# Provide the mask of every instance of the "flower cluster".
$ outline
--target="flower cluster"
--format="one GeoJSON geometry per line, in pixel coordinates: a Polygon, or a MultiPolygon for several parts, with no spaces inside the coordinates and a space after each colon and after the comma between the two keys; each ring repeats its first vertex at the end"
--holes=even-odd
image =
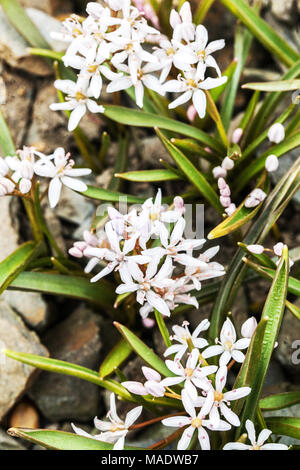
{"type": "MultiPolygon", "coordinates": [[[[179,12],[171,10],[170,23],[173,29],[173,36],[170,40],[149,24],[139,9],[132,5],[130,0],[117,1],[105,0],[108,6],[104,7],[95,2],[88,2],[87,7],[88,16],[84,19],[73,15],[63,23],[63,33],[54,33],[55,37],[70,44],[63,58],[64,64],[79,71],[77,81],[67,80],[56,80],[54,84],[56,88],[66,94],[66,101],[50,105],[51,110],[66,110],[71,111],[68,128],[74,131],[87,109],[93,113],[104,113],[104,107],[96,101],[100,98],[104,78],[109,82],[105,91],[111,93],[128,89],[133,86],[135,90],[136,104],[143,108],[144,87],[163,95],[168,91],[182,94],[168,106],[174,108],[192,99],[193,104],[202,119],[206,113],[206,96],[204,91],[220,86],[226,82],[227,77],[221,77],[221,72],[212,54],[225,46],[224,40],[219,40],[208,43],[208,34],[204,25],[195,26],[192,21],[192,16],[189,2],[184,3],[179,12]],[[213,68],[217,72],[218,78],[205,77],[207,67],[213,68]],[[173,69],[178,76],[175,80],[167,80],[173,69]],[[146,47],[147,43],[154,43],[150,52],[146,47]]],[[[158,26],[157,21],[153,23],[158,26]]]]}
{"type": "MultiPolygon", "coordinates": [[[[231,402],[247,396],[252,390],[248,387],[242,387],[228,391],[228,386],[226,386],[228,370],[226,365],[232,356],[237,362],[243,362],[244,358],[240,350],[248,347],[250,340],[256,328],[256,320],[252,317],[243,324],[241,331],[244,339],[236,341],[236,333],[233,325],[228,318],[225,322],[222,329],[220,346],[208,346],[208,342],[203,338],[199,337],[200,333],[206,331],[210,325],[209,320],[203,320],[192,334],[186,321],[181,327],[176,325],[172,328],[175,334],[171,339],[179,344],[173,344],[164,352],[166,357],[176,353],[174,359],[164,361],[170,373],[164,380],[157,371],[148,367],[142,367],[142,372],[146,379],[145,383],[130,381],[121,382],[123,386],[135,395],[159,397],[168,396],[182,401],[183,407],[187,415],[172,416],[162,419],[162,424],[169,427],[184,428],[178,443],[178,449],[183,450],[187,449],[195,431],[197,431],[200,445],[203,450],[210,450],[210,441],[208,431],[227,431],[233,426],[238,427],[240,423],[239,417],[231,410],[231,402]],[[219,367],[207,364],[204,358],[222,353],[219,367]],[[180,395],[170,387],[182,386],[180,395]],[[185,366],[180,362],[186,352],[187,354],[185,366]],[[203,353],[199,353],[202,348],[206,348],[203,353]]],[[[125,421],[120,420],[116,413],[113,393],[111,399],[110,423],[105,422],[95,419],[95,427],[102,432],[93,438],[115,444],[114,449],[123,448],[125,436],[135,420],[141,415],[142,407],[135,408],[127,414],[125,421]]],[[[93,437],[79,429],[73,426],[76,433],[89,437],[93,437]]]]}
{"type": "Polygon", "coordinates": [[[90,174],[92,170],[85,168],[77,169],[73,168],[75,162],[70,158],[70,153],[66,154],[64,148],[57,148],[53,154],[47,156],[37,150],[33,147],[25,147],[21,150],[18,150],[14,156],[0,157],[0,196],[11,195],[17,195],[26,196],[32,189],[34,175],[49,178],[48,195],[50,205],[53,209],[57,204],[59,200],[62,187],[64,185],[76,191],[83,192],[87,190],[87,185],[81,181],[74,178],[81,176],[85,176],[90,174]]]}
{"type": "Polygon", "coordinates": [[[106,266],[92,278],[90,282],[96,282],[101,278],[113,272],[118,272],[122,283],[116,289],[117,294],[135,293],[137,302],[141,305],[140,314],[144,319],[155,309],[165,316],[170,316],[170,311],[180,304],[188,304],[198,306],[197,299],[189,292],[201,289],[201,281],[224,275],[224,267],[216,262],[212,262],[211,258],[218,252],[219,247],[210,248],[198,256],[194,256],[194,250],[202,248],[206,239],[184,239],[184,231],[186,222],[183,216],[184,212],[184,201],[178,196],[174,198],[172,210],[168,210],[162,203],[161,191],[159,190],[154,201],[150,198],[144,202],[140,209],[134,208],[124,215],[112,207],[108,209],[109,220],[105,225],[105,231],[99,236],[93,235],[88,232],[84,233],[84,240],[74,244],[69,253],[78,258],[85,256],[91,259],[84,271],[89,272],[99,263],[107,262],[106,266]]]}

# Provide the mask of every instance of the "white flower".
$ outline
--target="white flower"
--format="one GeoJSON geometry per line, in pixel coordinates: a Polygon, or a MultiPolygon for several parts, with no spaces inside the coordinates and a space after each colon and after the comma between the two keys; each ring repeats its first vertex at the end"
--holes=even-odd
{"type": "Polygon", "coordinates": [[[34,170],[37,175],[52,178],[49,186],[48,195],[50,205],[53,209],[58,204],[63,184],[73,190],[83,192],[87,190],[87,185],[81,181],[74,178],[90,174],[92,170],[84,168],[78,169],[73,169],[74,161],[70,159],[70,154],[65,154],[64,148],[57,148],[54,153],[53,156],[47,159],[42,159],[35,164],[34,170]]]}
{"type": "Polygon", "coordinates": [[[160,82],[163,83],[167,78],[170,72],[173,65],[180,70],[188,70],[192,67],[189,66],[193,63],[193,57],[190,52],[185,50],[185,46],[181,45],[181,43],[174,40],[169,40],[165,38],[160,42],[160,47],[154,51],[154,54],[158,59],[161,64],[162,70],[160,77],[160,82]]]}
{"type": "Polygon", "coordinates": [[[243,349],[248,348],[250,342],[250,338],[243,338],[237,341],[236,340],[236,332],[234,326],[229,318],[227,318],[222,327],[220,335],[220,341],[216,340],[217,344],[213,346],[209,346],[206,350],[203,351],[202,356],[205,358],[207,358],[221,354],[220,361],[220,366],[227,365],[232,357],[236,362],[242,363],[245,359],[245,355],[239,350],[243,349]]]}
{"type": "Polygon", "coordinates": [[[272,154],[267,157],[265,163],[265,167],[268,172],[273,172],[277,170],[279,165],[279,161],[277,157],[277,156],[272,154]]]}
{"type": "MultiPolygon", "coordinates": [[[[277,257],[281,258],[283,249],[284,248],[284,244],[281,242],[280,242],[273,246],[273,250],[276,256],[279,256],[277,257]]],[[[290,258],[289,259],[289,268],[290,268],[294,265],[294,261],[290,258]]],[[[280,261],[279,259],[276,263],[278,266],[278,264],[280,261]]]]}
{"type": "MultiPolygon", "coordinates": [[[[127,89],[134,85],[135,91],[136,103],[141,109],[143,106],[144,86],[162,95],[164,94],[162,87],[157,77],[155,77],[152,73],[160,68],[160,64],[154,63],[149,63],[143,66],[142,67],[141,61],[138,60],[133,69],[136,73],[134,71],[133,76],[129,75],[117,78],[111,81],[111,82],[107,87],[107,92],[112,93],[118,91],[127,89]]],[[[127,65],[123,65],[122,70],[130,75],[131,71],[127,65]]]]}
{"type": "Polygon", "coordinates": [[[272,142],[277,144],[284,140],[285,136],[285,130],[282,124],[280,123],[274,123],[270,128],[268,132],[268,139],[272,142]]]}
{"type": "Polygon", "coordinates": [[[220,416],[219,411],[224,417],[228,422],[234,426],[240,426],[240,421],[237,415],[229,408],[230,402],[241,398],[247,396],[251,392],[251,388],[247,387],[242,387],[223,393],[223,388],[225,387],[227,378],[227,366],[224,365],[220,367],[216,374],[215,383],[216,383],[215,388],[211,388],[207,395],[207,401],[211,400],[212,405],[211,409],[209,413],[209,417],[211,421],[214,426],[218,426],[220,420],[220,416]]]}
{"type": "Polygon", "coordinates": [[[0,159],[0,177],[4,177],[8,174],[9,170],[9,166],[8,166],[6,161],[1,156],[0,159]]]}
{"type": "Polygon", "coordinates": [[[180,41],[183,39],[187,42],[194,40],[195,30],[195,26],[192,21],[192,16],[190,4],[189,2],[184,2],[179,12],[179,13],[174,10],[171,11],[170,18],[170,23],[173,30],[173,39],[180,41]]]}
{"type": "Polygon", "coordinates": [[[114,443],[114,450],[119,450],[124,447],[124,443],[125,437],[133,423],[138,419],[142,411],[142,406],[138,406],[127,413],[125,420],[121,420],[118,415],[116,410],[115,395],[113,392],[110,396],[110,409],[107,415],[110,421],[103,421],[96,418],[94,420],[94,424],[97,429],[101,431],[101,433],[97,435],[93,436],[72,424],[72,426],[76,434],[94,439],[101,441],[110,443],[114,443]]]}
{"type": "Polygon", "coordinates": [[[204,390],[208,390],[210,383],[206,377],[216,372],[217,368],[216,366],[207,366],[201,367],[199,363],[199,350],[195,347],[190,354],[186,363],[186,367],[183,367],[179,360],[177,359],[173,361],[169,360],[165,361],[166,365],[171,372],[177,376],[175,377],[169,377],[162,380],[162,386],[170,386],[178,384],[184,382],[184,388],[188,390],[190,395],[193,397],[197,394],[195,386],[204,390]]]}
{"type": "Polygon", "coordinates": [[[231,428],[229,424],[221,420],[220,421],[217,427],[213,426],[210,420],[204,419],[209,412],[211,404],[207,399],[198,413],[196,411],[194,401],[190,396],[186,390],[183,390],[181,396],[184,407],[189,416],[175,416],[162,420],[162,425],[179,428],[184,426],[188,426],[184,431],[178,443],[177,450],[186,450],[190,443],[194,433],[197,429],[199,443],[202,450],[210,450],[210,442],[208,433],[204,428],[214,431],[225,431],[231,428]]]}
{"type": "Polygon", "coordinates": [[[227,171],[231,170],[232,168],[233,170],[234,165],[234,161],[230,158],[229,157],[225,157],[223,161],[221,166],[223,166],[221,167],[227,171]]]}
{"type": "Polygon", "coordinates": [[[15,184],[10,180],[9,179],[4,177],[0,177],[0,197],[3,196],[4,196],[13,192],[15,188],[15,184]]]}
{"type": "Polygon", "coordinates": [[[143,373],[147,380],[144,384],[134,381],[128,381],[122,382],[122,385],[132,393],[139,395],[147,395],[149,394],[155,397],[160,397],[164,396],[165,391],[165,387],[161,383],[161,377],[159,373],[153,369],[146,367],[142,367],[143,373]]]}
{"type": "Polygon", "coordinates": [[[246,200],[245,203],[245,207],[248,208],[252,208],[258,206],[267,196],[265,192],[261,189],[260,188],[256,188],[251,192],[249,196],[246,200]]]}
{"type": "Polygon", "coordinates": [[[204,267],[187,266],[185,270],[185,277],[193,283],[195,289],[200,290],[201,288],[201,281],[225,275],[224,267],[220,263],[214,262],[210,262],[210,259],[214,257],[218,253],[220,246],[216,246],[210,248],[203,253],[200,254],[198,258],[201,261],[206,263],[204,267]]]}
{"type": "Polygon", "coordinates": [[[126,283],[119,285],[116,290],[116,293],[121,294],[129,292],[136,292],[138,302],[142,305],[147,301],[152,307],[156,309],[162,314],[166,316],[170,316],[170,311],[167,304],[159,294],[160,290],[166,288],[175,282],[170,277],[173,270],[171,258],[167,258],[157,274],[157,270],[159,259],[154,258],[148,265],[145,276],[136,263],[128,263],[128,269],[133,279],[128,279],[126,283]]]}
{"type": "Polygon", "coordinates": [[[19,184],[19,188],[22,193],[25,194],[29,192],[32,185],[31,181],[33,177],[34,173],[35,155],[35,151],[33,147],[25,147],[21,150],[17,151],[18,156],[10,157],[6,157],[6,162],[10,169],[14,172],[12,176],[13,181],[19,184]]]}
{"type": "Polygon", "coordinates": [[[89,81],[86,79],[80,79],[76,82],[69,80],[56,80],[53,85],[67,95],[66,101],[62,103],[55,103],[50,105],[50,110],[67,110],[72,111],[69,119],[68,128],[69,131],[73,131],[78,125],[81,119],[88,110],[93,113],[104,113],[104,107],[100,105],[90,98],[94,96],[93,90],[89,87],[89,81]]]}
{"type": "Polygon", "coordinates": [[[245,425],[248,433],[248,437],[252,445],[247,445],[243,443],[239,442],[232,442],[228,443],[224,446],[223,450],[288,450],[288,446],[278,443],[271,443],[263,444],[269,438],[272,433],[273,432],[267,429],[262,429],[256,441],[256,435],[254,426],[253,421],[247,420],[245,425]]]}
{"type": "Polygon", "coordinates": [[[175,334],[170,338],[172,341],[176,341],[180,344],[175,344],[167,348],[164,354],[165,358],[166,357],[172,354],[176,353],[175,360],[180,360],[183,356],[186,351],[191,347],[201,349],[208,345],[207,341],[203,338],[199,338],[200,333],[207,330],[210,326],[210,322],[206,319],[199,323],[199,324],[191,335],[190,331],[188,327],[189,323],[186,321],[184,321],[181,327],[179,325],[175,325],[171,328],[175,334]]]}
{"type": "Polygon", "coordinates": [[[169,104],[169,108],[172,109],[187,102],[191,99],[197,111],[200,118],[204,118],[206,111],[206,96],[203,90],[207,90],[218,87],[227,81],[227,77],[215,78],[208,78],[203,81],[203,77],[197,69],[191,69],[193,70],[184,72],[184,76],[180,75],[177,80],[170,80],[163,85],[163,91],[181,93],[183,94],[173,102],[169,104]]]}
{"type": "Polygon", "coordinates": [[[186,54],[190,53],[193,58],[190,63],[197,64],[197,70],[200,76],[204,79],[204,75],[207,67],[211,67],[215,69],[219,77],[221,77],[221,72],[217,64],[216,60],[212,57],[212,53],[225,47],[225,43],[224,39],[213,41],[208,44],[208,32],[206,28],[202,25],[198,25],[196,29],[195,41],[188,44],[185,48],[186,54]]]}
{"type": "Polygon", "coordinates": [[[252,338],[257,326],[257,322],[255,318],[253,316],[244,322],[241,328],[241,333],[244,338],[252,338]]]}
{"type": "Polygon", "coordinates": [[[108,241],[110,245],[110,249],[106,248],[91,247],[91,245],[84,250],[84,255],[100,259],[104,259],[110,263],[99,273],[91,279],[91,282],[96,282],[103,277],[109,274],[113,271],[119,271],[122,281],[126,283],[127,280],[131,281],[130,275],[128,275],[128,270],[133,269],[132,263],[145,264],[151,260],[150,258],[142,255],[137,255],[129,256],[129,253],[133,251],[137,240],[137,236],[134,236],[124,241],[123,248],[120,248],[120,239],[116,232],[114,231],[112,223],[107,223],[105,227],[106,235],[108,241]],[[126,266],[130,263],[131,262],[131,266],[126,266]]]}

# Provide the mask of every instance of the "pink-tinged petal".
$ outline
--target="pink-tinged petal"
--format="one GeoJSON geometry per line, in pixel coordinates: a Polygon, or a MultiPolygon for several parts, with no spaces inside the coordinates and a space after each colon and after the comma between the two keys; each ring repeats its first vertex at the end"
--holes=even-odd
{"type": "Polygon", "coordinates": [[[224,350],[222,346],[218,345],[214,345],[216,346],[211,346],[207,348],[207,349],[202,352],[202,356],[205,358],[209,358],[223,353],[224,350]]]}
{"type": "Polygon", "coordinates": [[[175,245],[182,239],[186,223],[184,218],[182,216],[176,223],[172,232],[170,239],[170,243],[171,245],[175,245]]]}
{"type": "Polygon", "coordinates": [[[191,419],[185,416],[176,416],[168,418],[167,418],[161,421],[162,424],[166,426],[179,428],[190,424],[191,420],[191,419]]]}
{"type": "Polygon", "coordinates": [[[202,119],[205,117],[206,111],[206,97],[205,93],[201,90],[199,89],[193,93],[192,100],[193,98],[193,103],[195,107],[200,118],[202,119]]]}
{"type": "Polygon", "coordinates": [[[187,348],[188,347],[180,344],[177,345],[173,345],[168,348],[167,349],[164,354],[164,357],[166,357],[172,354],[174,354],[183,351],[183,355],[187,348]]]}
{"type": "Polygon", "coordinates": [[[204,428],[203,427],[199,427],[201,428],[198,428],[198,438],[200,446],[202,450],[210,450],[210,442],[208,434],[204,428]]]}
{"type": "Polygon", "coordinates": [[[199,350],[195,348],[194,348],[190,354],[187,361],[186,366],[186,367],[191,369],[195,369],[197,364],[199,360],[199,350]]]}
{"type": "Polygon", "coordinates": [[[142,412],[143,408],[142,406],[138,406],[129,411],[126,416],[125,421],[125,427],[128,428],[138,419],[142,412]]]}
{"type": "Polygon", "coordinates": [[[216,427],[219,425],[220,419],[220,415],[217,406],[213,406],[209,414],[209,419],[213,426],[216,427]]]}
{"type": "Polygon", "coordinates": [[[206,340],[202,338],[195,338],[197,339],[192,339],[193,344],[196,348],[201,349],[207,346],[208,346],[208,344],[207,340],[206,340]]]}
{"type": "Polygon", "coordinates": [[[222,327],[220,335],[221,342],[224,343],[228,341],[230,341],[233,343],[235,343],[236,339],[236,332],[233,324],[229,318],[227,318],[222,327]]]}
{"type": "Polygon", "coordinates": [[[243,363],[245,358],[245,356],[242,352],[237,350],[233,350],[232,353],[232,357],[236,362],[243,363]]]}
{"type": "Polygon", "coordinates": [[[153,380],[159,382],[161,379],[161,377],[159,373],[153,369],[145,366],[143,366],[142,369],[142,371],[147,380],[153,380]]]}
{"type": "Polygon", "coordinates": [[[245,424],[246,429],[248,434],[248,437],[252,445],[255,445],[256,438],[256,434],[255,429],[253,422],[248,419],[245,424]]]}
{"type": "Polygon", "coordinates": [[[260,446],[269,438],[272,433],[272,431],[267,429],[263,429],[258,436],[257,440],[257,444],[260,446]]]}
{"type": "Polygon", "coordinates": [[[177,448],[179,450],[186,450],[193,436],[195,429],[193,426],[190,426],[186,429],[185,429],[178,443],[177,448]]]}
{"type": "Polygon", "coordinates": [[[62,184],[59,178],[55,177],[56,178],[52,179],[49,186],[48,195],[50,206],[52,208],[54,208],[57,204],[59,200],[61,192],[62,184]]]}
{"type": "Polygon", "coordinates": [[[237,415],[228,407],[222,402],[220,406],[220,409],[222,414],[228,422],[234,426],[238,427],[240,425],[240,421],[237,415]]]}
{"type": "Polygon", "coordinates": [[[251,390],[251,388],[249,387],[240,387],[242,388],[235,389],[231,391],[224,393],[224,400],[227,401],[233,401],[241,398],[246,396],[250,394],[251,390]]]}
{"type": "MultiPolygon", "coordinates": [[[[209,414],[212,410],[213,405],[214,401],[214,392],[212,388],[208,393],[203,405],[202,406],[200,411],[199,416],[203,418],[209,414]]],[[[216,408],[215,406],[214,408],[216,408]]]]}
{"type": "Polygon", "coordinates": [[[147,395],[147,391],[142,383],[133,381],[125,381],[127,382],[122,382],[122,385],[128,390],[132,393],[136,394],[137,395],[147,395]]]}
{"type": "Polygon", "coordinates": [[[167,316],[169,317],[171,314],[168,306],[166,302],[157,294],[152,291],[148,291],[147,293],[146,291],[146,298],[150,305],[154,308],[158,310],[162,315],[167,316]]]}
{"type": "Polygon", "coordinates": [[[165,362],[168,369],[176,375],[184,376],[184,369],[182,365],[181,365],[179,361],[175,361],[167,360],[165,362]]]}
{"type": "Polygon", "coordinates": [[[71,133],[77,127],[80,121],[86,112],[86,105],[84,104],[79,104],[71,113],[68,123],[68,129],[71,133]]]}
{"type": "Polygon", "coordinates": [[[223,448],[223,450],[250,450],[250,446],[247,445],[242,443],[236,442],[229,442],[231,443],[227,443],[223,448]]]}
{"type": "Polygon", "coordinates": [[[221,366],[218,371],[216,375],[216,389],[218,392],[222,392],[223,389],[226,384],[227,376],[227,367],[225,366],[221,366]]]}
{"type": "Polygon", "coordinates": [[[156,381],[152,380],[148,380],[144,385],[148,393],[149,394],[155,397],[163,397],[165,393],[165,389],[164,386],[156,381]]]}
{"type": "Polygon", "coordinates": [[[234,344],[234,349],[235,349],[239,350],[248,348],[248,347],[250,343],[250,338],[243,338],[239,340],[234,344]]]}
{"type": "Polygon", "coordinates": [[[182,376],[178,376],[180,377],[168,377],[164,379],[160,382],[164,387],[168,387],[179,384],[180,383],[184,381],[184,377],[182,376]]]}

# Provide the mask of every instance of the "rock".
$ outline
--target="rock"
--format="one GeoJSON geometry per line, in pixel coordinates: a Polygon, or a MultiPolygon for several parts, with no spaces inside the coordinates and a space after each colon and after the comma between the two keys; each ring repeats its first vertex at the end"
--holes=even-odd
{"type": "MultiPolygon", "coordinates": [[[[18,315],[14,313],[12,309],[2,300],[0,302],[0,341],[4,343],[7,348],[11,350],[19,351],[43,356],[47,356],[48,353],[45,347],[40,343],[39,339],[35,333],[28,330],[18,315]]],[[[1,366],[0,381],[0,420],[4,417],[19,398],[26,390],[32,377],[34,372],[34,368],[9,358],[5,358],[5,363],[1,366]]]]}
{"type": "Polygon", "coordinates": [[[10,66],[18,68],[37,75],[44,76],[52,73],[49,67],[43,59],[29,54],[28,51],[28,44],[10,23],[7,18],[1,6],[0,9],[0,55],[1,59],[7,62],[10,66]]]}
{"type": "Polygon", "coordinates": [[[11,437],[4,431],[0,430],[0,450],[26,450],[22,445],[20,442],[20,439],[15,439],[11,437]]]}
{"type": "Polygon", "coordinates": [[[49,310],[48,305],[43,298],[41,294],[34,292],[26,292],[10,290],[7,290],[0,296],[20,315],[27,325],[31,328],[39,331],[43,329],[49,322],[50,313],[49,310]]]}
{"type": "Polygon", "coordinates": [[[266,395],[266,392],[276,385],[280,383],[284,383],[286,382],[286,378],[284,374],[284,370],[281,366],[276,360],[272,359],[271,359],[266,376],[263,389],[263,395],[266,395]]]}
{"type": "MultiPolygon", "coordinates": [[[[6,104],[2,106],[2,109],[13,139],[17,149],[23,144],[23,140],[27,130],[27,123],[29,122],[31,113],[31,103],[33,99],[35,90],[35,85],[28,79],[12,73],[4,69],[3,68],[2,76],[6,87],[7,95],[6,104]]],[[[0,27],[0,56],[2,55],[1,50],[1,24],[0,27]]],[[[1,22],[1,15],[0,17],[0,24],[1,22]]]]}
{"type": "MultiPolygon", "coordinates": [[[[286,310],[284,316],[281,328],[278,339],[278,345],[275,351],[275,355],[278,360],[284,368],[287,374],[297,383],[299,383],[300,361],[300,345],[299,322],[288,310],[286,310]]],[[[299,307],[300,303],[298,298],[296,302],[295,300],[295,305],[299,307]]]]}
{"type": "Polygon", "coordinates": [[[12,218],[12,212],[11,210],[14,202],[14,198],[10,196],[0,197],[0,212],[1,216],[0,233],[0,238],[1,242],[0,247],[0,262],[12,253],[18,246],[18,225],[17,218],[12,218]]]}
{"type": "MultiPolygon", "coordinates": [[[[139,155],[143,158],[139,158],[139,168],[137,169],[144,168],[148,165],[154,166],[155,168],[159,165],[159,160],[162,159],[168,163],[172,163],[172,160],[159,138],[156,136],[150,136],[152,137],[147,137],[141,140],[138,144],[139,155]]],[[[133,151],[136,159],[136,152],[135,147],[130,151],[133,151]]]]}
{"type": "MultiPolygon", "coordinates": [[[[141,431],[132,437],[132,433],[128,435],[128,437],[126,441],[130,446],[147,448],[152,445],[160,441],[161,440],[166,438],[174,432],[174,428],[170,428],[159,423],[148,427],[145,431],[141,431]]],[[[165,450],[175,450],[177,445],[176,440],[172,443],[163,449],[165,450]]]]}
{"type": "Polygon", "coordinates": [[[64,186],[63,185],[60,201],[56,209],[56,213],[58,217],[82,228],[86,221],[88,221],[87,229],[91,228],[90,227],[90,223],[95,209],[94,205],[91,201],[79,194],[64,186]]]}
{"type": "Polygon", "coordinates": [[[35,8],[41,10],[46,13],[50,15],[53,15],[59,13],[67,12],[71,12],[72,10],[71,0],[64,0],[63,2],[59,0],[20,0],[21,5],[26,8],[29,7],[35,8]]]}
{"type": "Polygon", "coordinates": [[[35,429],[39,428],[39,417],[38,413],[36,409],[27,399],[23,399],[14,409],[10,417],[9,424],[10,427],[15,427],[35,429]]]}
{"type": "Polygon", "coordinates": [[[62,52],[66,50],[66,42],[56,40],[52,38],[50,33],[55,32],[61,32],[61,22],[42,11],[38,9],[32,8],[26,8],[26,12],[41,34],[52,49],[58,52],[62,52]]]}
{"type": "Polygon", "coordinates": [[[295,15],[296,9],[295,0],[271,0],[271,10],[274,16],[281,21],[291,23],[295,21],[295,15]]]}
{"type": "MultiPolygon", "coordinates": [[[[30,391],[30,397],[36,404],[45,417],[52,421],[70,419],[81,421],[90,420],[97,414],[100,394],[99,387],[90,383],[73,377],[45,372],[42,372],[30,391]]],[[[51,357],[80,365],[92,369],[98,369],[100,360],[99,356],[101,345],[99,334],[98,317],[89,310],[80,307],[66,319],[48,331],[42,339],[49,350],[51,357]]]]}

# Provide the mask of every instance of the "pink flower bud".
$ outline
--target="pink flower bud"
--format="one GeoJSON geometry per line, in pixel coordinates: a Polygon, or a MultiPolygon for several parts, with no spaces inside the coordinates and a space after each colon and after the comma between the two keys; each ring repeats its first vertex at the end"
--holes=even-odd
{"type": "Polygon", "coordinates": [[[195,105],[190,105],[187,111],[187,117],[191,123],[192,122],[193,122],[195,118],[197,115],[197,111],[195,107],[193,106],[195,105]]]}
{"type": "Polygon", "coordinates": [[[122,385],[128,390],[132,393],[136,394],[137,395],[147,395],[148,393],[143,384],[139,382],[132,381],[128,381],[126,382],[122,382],[122,385]]]}
{"type": "Polygon", "coordinates": [[[0,177],[0,187],[2,188],[1,191],[0,196],[5,195],[10,193],[14,191],[15,185],[13,182],[8,179],[4,177],[0,177]]]}
{"type": "Polygon", "coordinates": [[[273,248],[275,254],[279,257],[281,257],[284,245],[282,242],[280,242],[276,244],[273,248]]]}
{"type": "Polygon", "coordinates": [[[225,197],[221,196],[220,199],[220,201],[223,207],[227,207],[226,208],[230,206],[231,202],[231,201],[230,197],[225,197]]]}
{"type": "Polygon", "coordinates": [[[89,231],[87,230],[85,230],[83,234],[84,241],[89,245],[92,246],[98,246],[99,242],[98,238],[89,231]]]}
{"type": "Polygon", "coordinates": [[[228,216],[230,216],[234,213],[236,209],[236,205],[233,203],[231,203],[230,206],[225,209],[225,213],[226,212],[228,216]]]}
{"type": "Polygon", "coordinates": [[[155,381],[150,381],[152,380],[145,382],[144,386],[148,394],[149,394],[155,397],[160,397],[164,396],[165,390],[164,386],[159,383],[155,381]]]}
{"type": "Polygon", "coordinates": [[[228,157],[225,157],[223,161],[221,166],[223,166],[221,167],[227,171],[231,170],[234,166],[234,161],[228,157]]]}
{"type": "Polygon", "coordinates": [[[243,324],[241,328],[241,333],[243,337],[247,338],[251,338],[257,326],[257,322],[255,318],[256,317],[251,317],[245,322],[243,324]]]}
{"type": "Polygon", "coordinates": [[[243,134],[243,129],[241,128],[236,128],[233,132],[232,136],[232,140],[231,138],[233,144],[238,144],[243,134]]]}
{"type": "Polygon", "coordinates": [[[265,199],[267,195],[266,194],[262,189],[258,188],[256,188],[251,192],[251,196],[254,197],[261,202],[265,199]]]}
{"type": "Polygon", "coordinates": [[[83,256],[83,252],[79,249],[73,246],[73,247],[68,250],[68,253],[72,256],[78,258],[82,258],[83,256]]]}
{"type": "Polygon", "coordinates": [[[22,194],[26,194],[30,191],[32,184],[30,179],[22,178],[19,184],[19,188],[22,194]]]}
{"type": "Polygon", "coordinates": [[[279,165],[279,162],[277,156],[272,154],[267,157],[265,163],[265,167],[268,172],[273,172],[277,170],[279,165]]]}
{"type": "Polygon", "coordinates": [[[220,166],[216,166],[218,167],[213,168],[212,172],[215,179],[221,178],[225,178],[227,175],[227,171],[220,166]]]}
{"type": "Polygon", "coordinates": [[[220,190],[220,193],[221,195],[226,197],[227,195],[227,197],[231,195],[231,192],[229,187],[227,184],[226,188],[220,190]]]}
{"type": "Polygon", "coordinates": [[[83,252],[87,247],[88,246],[86,242],[82,241],[79,241],[74,243],[74,247],[78,248],[79,250],[83,252]]]}
{"type": "Polygon", "coordinates": [[[254,254],[262,254],[264,251],[264,247],[261,245],[255,244],[257,245],[253,244],[255,245],[249,245],[247,246],[247,250],[254,254]]]}
{"type": "Polygon", "coordinates": [[[142,319],[142,322],[145,328],[153,328],[155,324],[155,321],[151,318],[146,318],[142,319]]]}
{"type": "Polygon", "coordinates": [[[161,379],[161,377],[159,373],[153,369],[145,366],[143,366],[142,369],[142,371],[144,375],[148,381],[154,381],[159,382],[161,379]]]}
{"type": "Polygon", "coordinates": [[[278,144],[279,143],[284,140],[285,136],[285,130],[282,124],[278,123],[274,123],[270,128],[268,134],[268,138],[270,141],[270,142],[278,144]]]}
{"type": "Polygon", "coordinates": [[[218,179],[218,186],[220,190],[225,189],[227,186],[227,184],[225,180],[224,181],[224,177],[223,179],[222,177],[218,179]]]}
{"type": "Polygon", "coordinates": [[[251,196],[250,196],[246,199],[245,203],[245,207],[248,208],[253,208],[260,204],[260,201],[259,201],[255,198],[251,196]]]}
{"type": "Polygon", "coordinates": [[[182,216],[185,212],[184,201],[182,197],[178,196],[176,196],[173,201],[175,210],[181,213],[182,216]]]}

